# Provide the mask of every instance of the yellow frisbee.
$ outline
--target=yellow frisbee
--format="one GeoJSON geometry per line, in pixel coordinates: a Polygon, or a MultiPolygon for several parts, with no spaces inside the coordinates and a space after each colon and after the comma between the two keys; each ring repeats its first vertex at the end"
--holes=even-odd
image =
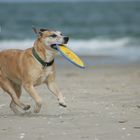
{"type": "Polygon", "coordinates": [[[85,68],[83,61],[71,50],[64,45],[59,45],[57,48],[57,49],[60,53],[60,54],[66,58],[68,60],[75,65],[81,68],[85,68]]]}

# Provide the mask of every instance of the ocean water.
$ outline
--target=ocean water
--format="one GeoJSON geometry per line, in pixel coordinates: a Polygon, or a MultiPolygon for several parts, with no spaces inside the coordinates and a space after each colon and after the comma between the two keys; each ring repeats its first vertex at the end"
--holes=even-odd
{"type": "Polygon", "coordinates": [[[69,47],[77,53],[77,54],[85,56],[113,56],[127,60],[134,61],[140,61],[140,1],[123,2],[117,1],[119,2],[59,2],[37,3],[0,3],[0,50],[11,48],[16,48],[23,49],[31,47],[36,37],[32,31],[32,27],[43,28],[47,28],[55,30],[60,30],[64,34],[70,36],[69,47]]]}

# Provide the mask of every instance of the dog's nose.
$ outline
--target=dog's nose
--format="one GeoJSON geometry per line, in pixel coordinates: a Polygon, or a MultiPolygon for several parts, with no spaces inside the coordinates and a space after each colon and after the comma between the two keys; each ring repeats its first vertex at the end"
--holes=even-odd
{"type": "Polygon", "coordinates": [[[65,36],[64,39],[64,44],[68,44],[67,43],[69,39],[69,37],[65,36]]]}

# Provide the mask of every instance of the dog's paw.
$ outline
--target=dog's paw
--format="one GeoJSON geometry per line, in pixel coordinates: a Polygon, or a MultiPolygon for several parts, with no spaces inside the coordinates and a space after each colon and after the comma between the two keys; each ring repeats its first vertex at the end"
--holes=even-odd
{"type": "Polygon", "coordinates": [[[31,106],[30,105],[26,105],[23,109],[24,111],[25,109],[25,111],[30,109],[31,106]]]}
{"type": "Polygon", "coordinates": [[[60,103],[59,101],[59,105],[65,108],[68,106],[64,103],[60,103]]]}
{"type": "Polygon", "coordinates": [[[41,109],[41,105],[39,108],[38,106],[34,108],[34,113],[39,113],[41,109]]]}
{"type": "Polygon", "coordinates": [[[37,109],[36,110],[35,108],[34,113],[39,113],[41,111],[37,109]]]}

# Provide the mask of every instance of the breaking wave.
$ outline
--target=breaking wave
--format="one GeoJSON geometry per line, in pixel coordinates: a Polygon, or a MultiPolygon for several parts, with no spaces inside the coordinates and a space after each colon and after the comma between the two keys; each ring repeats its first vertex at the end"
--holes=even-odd
{"type": "MultiPolygon", "coordinates": [[[[119,39],[99,39],[81,40],[70,40],[68,46],[68,47],[76,53],[83,56],[89,56],[102,55],[107,56],[105,55],[120,56],[125,56],[132,57],[130,56],[136,57],[140,57],[140,48],[139,43],[136,43],[136,41],[132,39],[128,38],[123,38],[119,39]]],[[[20,49],[24,49],[29,48],[33,46],[34,40],[2,40],[4,41],[0,41],[0,50],[9,49],[15,49],[13,48],[20,49]]]]}

